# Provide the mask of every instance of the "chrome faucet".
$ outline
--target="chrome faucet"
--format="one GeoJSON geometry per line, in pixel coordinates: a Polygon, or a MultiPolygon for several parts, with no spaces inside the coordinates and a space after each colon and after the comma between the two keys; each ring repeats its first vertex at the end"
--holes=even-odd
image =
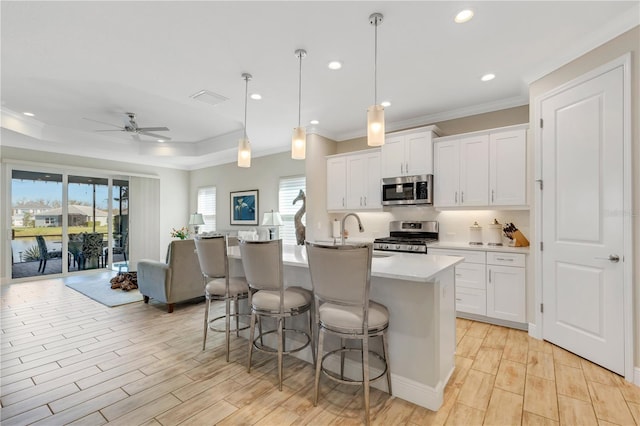
{"type": "Polygon", "coordinates": [[[360,233],[364,232],[364,228],[362,224],[361,220],[359,217],[356,213],[347,213],[341,220],[340,236],[341,238],[341,245],[345,245],[345,238],[344,234],[345,230],[345,221],[347,217],[352,216],[356,218],[358,223],[359,231],[360,233]]]}

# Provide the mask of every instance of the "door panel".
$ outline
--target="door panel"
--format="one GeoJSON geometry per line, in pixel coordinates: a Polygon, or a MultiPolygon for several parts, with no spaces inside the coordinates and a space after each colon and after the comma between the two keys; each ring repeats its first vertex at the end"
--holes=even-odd
{"type": "Polygon", "coordinates": [[[608,260],[610,255],[618,255],[622,260],[624,227],[623,214],[623,69],[618,67],[567,89],[541,101],[541,116],[545,127],[541,129],[542,175],[544,186],[542,193],[542,281],[544,310],[543,317],[543,338],[620,374],[624,373],[623,263],[608,260]]]}

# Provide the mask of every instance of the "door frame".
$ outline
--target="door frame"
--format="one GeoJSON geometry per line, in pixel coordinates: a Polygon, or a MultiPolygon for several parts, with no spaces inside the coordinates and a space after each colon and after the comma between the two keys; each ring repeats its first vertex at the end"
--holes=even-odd
{"type": "Polygon", "coordinates": [[[632,153],[631,102],[631,52],[583,74],[551,90],[536,97],[534,104],[534,119],[533,123],[534,139],[534,169],[536,189],[534,194],[535,210],[535,238],[538,243],[535,249],[535,262],[534,266],[535,276],[535,295],[534,299],[535,325],[529,329],[532,337],[543,339],[543,322],[540,307],[543,301],[542,268],[542,256],[540,244],[542,240],[542,194],[539,183],[542,178],[542,145],[540,125],[542,102],[547,99],[607,72],[619,67],[623,68],[623,208],[623,212],[612,212],[623,215],[623,279],[624,357],[624,374],[627,381],[634,382],[634,342],[633,309],[634,305],[633,292],[633,257],[632,184],[633,162],[632,153]]]}

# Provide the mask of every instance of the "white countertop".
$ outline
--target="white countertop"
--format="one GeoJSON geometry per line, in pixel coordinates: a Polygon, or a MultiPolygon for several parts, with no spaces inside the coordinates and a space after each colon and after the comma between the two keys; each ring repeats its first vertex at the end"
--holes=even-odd
{"type": "MultiPolygon", "coordinates": [[[[422,254],[400,253],[385,253],[383,256],[375,252],[372,261],[372,277],[379,277],[419,282],[428,282],[432,280],[435,275],[464,261],[464,257],[422,254]]],[[[308,268],[308,263],[306,250],[304,246],[290,246],[288,245],[283,247],[283,265],[308,268]]],[[[240,254],[239,247],[233,246],[228,248],[228,258],[241,259],[240,254]]]]}
{"type": "Polygon", "coordinates": [[[467,243],[438,241],[437,243],[428,244],[427,253],[429,248],[452,249],[477,251],[494,252],[499,252],[518,253],[529,254],[530,247],[511,247],[506,245],[502,246],[491,246],[486,244],[480,245],[471,245],[467,243]]]}

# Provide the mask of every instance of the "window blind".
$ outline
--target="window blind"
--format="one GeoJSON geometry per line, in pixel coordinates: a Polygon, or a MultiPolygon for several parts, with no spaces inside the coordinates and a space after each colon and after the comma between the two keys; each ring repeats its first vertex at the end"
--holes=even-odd
{"type": "Polygon", "coordinates": [[[216,231],[216,186],[208,187],[199,188],[197,194],[197,212],[202,214],[205,224],[199,227],[199,233],[216,231]]]}
{"type": "MultiPolygon", "coordinates": [[[[306,191],[306,176],[291,177],[281,178],[279,184],[279,211],[285,224],[279,228],[279,235],[284,244],[296,244],[294,219],[295,215],[302,206],[302,200],[298,201],[294,206],[293,200],[297,198],[300,190],[306,191]]],[[[302,219],[302,223],[306,225],[306,214],[302,219]]]]}

